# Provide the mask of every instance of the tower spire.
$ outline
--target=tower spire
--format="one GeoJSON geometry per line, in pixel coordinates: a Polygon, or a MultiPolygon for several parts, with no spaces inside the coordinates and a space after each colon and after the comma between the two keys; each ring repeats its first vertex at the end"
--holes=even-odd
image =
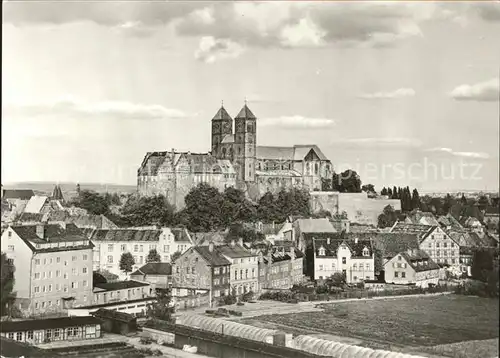
{"type": "Polygon", "coordinates": [[[247,104],[247,98],[245,95],[244,101],[245,107],[247,104]]]}
{"type": "Polygon", "coordinates": [[[224,106],[224,102],[225,101],[221,100],[221,105],[222,109],[224,106]]]}

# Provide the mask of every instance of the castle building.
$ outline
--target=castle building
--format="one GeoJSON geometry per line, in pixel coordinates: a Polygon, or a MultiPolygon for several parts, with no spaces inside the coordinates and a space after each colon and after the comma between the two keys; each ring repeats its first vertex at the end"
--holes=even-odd
{"type": "Polygon", "coordinates": [[[222,191],[231,186],[243,190],[251,200],[256,200],[268,191],[276,193],[283,189],[289,189],[293,187],[305,188],[311,191],[321,189],[321,178],[331,178],[333,168],[330,161],[316,145],[295,145],[291,147],[257,146],[257,118],[245,104],[234,120],[222,105],[212,120],[211,133],[211,151],[207,153],[178,152],[174,150],[161,152],[147,152],[138,171],[137,187],[139,195],[148,196],[162,194],[179,209],[184,207],[184,198],[191,189],[201,183],[206,183],[222,191]]]}

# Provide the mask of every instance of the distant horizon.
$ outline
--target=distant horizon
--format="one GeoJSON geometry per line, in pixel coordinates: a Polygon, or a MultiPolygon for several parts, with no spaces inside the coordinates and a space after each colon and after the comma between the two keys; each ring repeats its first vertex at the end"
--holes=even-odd
{"type": "MultiPolygon", "coordinates": [[[[8,186],[31,185],[29,184],[40,185],[74,185],[76,190],[76,185],[78,184],[81,186],[105,186],[126,187],[135,188],[138,186],[135,184],[103,183],[91,182],[68,182],[46,181],[21,181],[17,182],[11,182],[1,183],[4,188],[8,186]]],[[[439,190],[415,188],[421,193],[472,193],[470,192],[500,193],[500,189],[468,189],[448,190],[450,191],[443,190],[439,190]]],[[[380,187],[375,186],[376,191],[379,192],[381,191],[383,187],[392,189],[394,186],[399,187],[404,187],[408,186],[412,189],[416,189],[408,185],[391,185],[387,184],[380,187]]],[[[362,182],[362,185],[371,184],[362,182]]],[[[27,187],[22,189],[32,189],[27,187]]]]}

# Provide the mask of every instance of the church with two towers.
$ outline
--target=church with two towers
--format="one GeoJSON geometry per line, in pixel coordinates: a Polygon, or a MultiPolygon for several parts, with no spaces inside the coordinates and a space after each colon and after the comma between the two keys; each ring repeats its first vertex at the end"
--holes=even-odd
{"type": "Polygon", "coordinates": [[[179,209],[184,208],[184,198],[191,189],[201,183],[206,183],[221,191],[230,186],[243,190],[251,200],[257,200],[268,191],[274,193],[294,187],[306,188],[310,190],[321,190],[321,178],[331,178],[333,168],[331,163],[316,145],[296,145],[292,147],[266,146],[257,146],[257,130],[258,120],[246,104],[233,119],[222,105],[211,121],[211,151],[207,153],[198,153],[171,151],[147,152],[137,172],[137,189],[139,194],[146,196],[162,194],[166,196],[169,202],[179,209]]]}

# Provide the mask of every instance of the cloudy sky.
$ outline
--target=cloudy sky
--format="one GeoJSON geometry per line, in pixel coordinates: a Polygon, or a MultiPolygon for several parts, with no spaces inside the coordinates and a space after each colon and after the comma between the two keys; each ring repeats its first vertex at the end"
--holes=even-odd
{"type": "Polygon", "coordinates": [[[234,117],[246,100],[258,119],[258,144],[266,145],[318,144],[340,171],[348,166],[358,171],[366,184],[415,186],[425,190],[498,189],[500,26],[500,3],[433,3],[375,2],[370,3],[232,2],[65,2],[9,1],[3,3],[2,122],[2,181],[69,181],[135,184],[137,170],[146,151],[179,150],[205,153],[210,147],[210,120],[222,103],[234,117]]]}

